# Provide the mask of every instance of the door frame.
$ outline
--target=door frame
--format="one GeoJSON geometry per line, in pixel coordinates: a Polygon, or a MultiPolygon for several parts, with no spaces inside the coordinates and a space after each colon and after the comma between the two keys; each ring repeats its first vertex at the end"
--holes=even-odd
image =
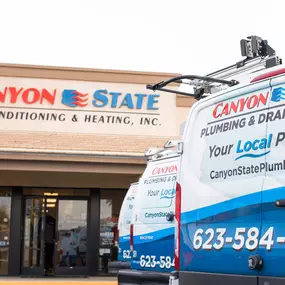
{"type": "Polygon", "coordinates": [[[62,197],[57,197],[56,208],[57,206],[56,227],[56,238],[54,250],[54,254],[55,276],[88,276],[89,263],[88,260],[89,255],[88,252],[88,248],[89,244],[88,240],[88,234],[90,225],[89,208],[90,201],[90,197],[78,196],[77,197],[71,196],[64,196],[62,197]],[[57,265],[57,260],[56,260],[58,257],[57,252],[59,239],[58,241],[58,236],[59,229],[58,231],[59,213],[59,205],[60,201],[65,201],[63,200],[81,201],[85,201],[87,202],[86,213],[87,217],[86,221],[87,225],[86,233],[87,233],[86,255],[86,264],[85,266],[73,267],[61,267],[57,265]]]}
{"type": "Polygon", "coordinates": [[[20,253],[21,259],[21,275],[30,276],[44,276],[45,272],[44,263],[45,250],[44,249],[44,234],[45,230],[46,208],[46,197],[42,195],[37,195],[33,196],[29,195],[23,197],[23,206],[21,224],[22,222],[21,241],[21,255],[20,253]],[[43,201],[43,209],[44,211],[42,215],[41,233],[40,240],[41,244],[40,253],[40,266],[35,268],[27,267],[23,267],[24,259],[23,261],[24,255],[24,248],[25,250],[24,241],[25,224],[26,210],[26,201],[29,199],[42,199],[43,201]]]}
{"type": "MultiPolygon", "coordinates": [[[[85,194],[81,196],[58,196],[55,198],[69,198],[73,199],[80,198],[87,199],[88,203],[88,212],[87,221],[88,225],[87,236],[87,260],[88,276],[98,276],[99,272],[99,256],[100,226],[100,208],[101,188],[85,188],[73,187],[72,189],[80,190],[81,189],[86,189],[90,191],[88,196],[85,194]]],[[[28,272],[22,270],[22,263],[23,259],[22,255],[23,251],[23,239],[24,227],[25,199],[28,198],[41,197],[49,197],[40,194],[36,195],[30,194],[25,194],[24,189],[35,188],[43,189],[46,191],[53,191],[57,189],[63,190],[67,188],[70,189],[70,187],[49,187],[36,186],[32,187],[19,187],[18,203],[20,204],[20,208],[16,216],[12,214],[11,219],[15,219],[20,222],[17,228],[14,227],[11,233],[12,235],[16,233],[19,241],[13,248],[19,248],[17,262],[12,266],[9,261],[9,269],[10,267],[17,272],[10,275],[17,276],[38,276],[38,274],[33,274],[32,272],[28,272]]],[[[65,277],[73,277],[70,275],[65,275],[65,277]]]]}

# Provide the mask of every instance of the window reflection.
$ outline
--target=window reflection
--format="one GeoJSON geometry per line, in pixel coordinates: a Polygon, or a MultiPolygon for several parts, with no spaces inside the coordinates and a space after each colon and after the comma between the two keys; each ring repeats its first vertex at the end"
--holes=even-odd
{"type": "Polygon", "coordinates": [[[112,212],[112,200],[108,199],[101,199],[101,203],[100,205],[102,210],[100,214],[100,247],[112,247],[114,244],[115,233],[114,228],[116,227],[117,221],[117,217],[114,216],[112,212]]]}
{"type": "Polygon", "coordinates": [[[3,275],[7,275],[8,273],[8,261],[9,247],[4,247],[0,248],[0,274],[3,275]]]}
{"type": "Polygon", "coordinates": [[[100,213],[100,249],[99,256],[100,254],[99,267],[99,271],[103,272],[107,272],[107,265],[109,260],[117,260],[118,250],[117,245],[118,237],[118,233],[117,228],[120,209],[127,191],[128,190],[101,190],[100,213]]]}
{"type": "Polygon", "coordinates": [[[87,237],[87,201],[73,200],[60,200],[59,203],[58,230],[59,238],[58,236],[59,243],[58,241],[59,246],[58,255],[59,255],[58,264],[61,267],[69,267],[86,266],[87,237]]]}
{"type": "Polygon", "coordinates": [[[0,275],[7,275],[8,273],[8,259],[9,251],[10,231],[10,227],[11,205],[11,189],[7,188],[0,188],[0,275]]]}
{"type": "Polygon", "coordinates": [[[4,196],[0,197],[0,246],[10,245],[9,244],[10,226],[10,222],[11,202],[11,197],[2,197],[4,196]]]}
{"type": "Polygon", "coordinates": [[[32,268],[33,267],[40,267],[41,255],[42,254],[41,249],[42,245],[41,236],[41,222],[43,218],[43,198],[27,198],[25,201],[25,208],[24,231],[24,236],[23,259],[23,266],[32,268]]]}

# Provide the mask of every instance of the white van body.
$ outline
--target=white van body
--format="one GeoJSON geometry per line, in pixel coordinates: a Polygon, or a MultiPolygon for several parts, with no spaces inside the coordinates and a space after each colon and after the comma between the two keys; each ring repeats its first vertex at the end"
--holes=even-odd
{"type": "Polygon", "coordinates": [[[118,246],[118,256],[117,261],[112,261],[108,262],[108,274],[117,274],[118,270],[130,268],[130,227],[134,202],[137,191],[138,186],[138,182],[136,182],[131,184],[125,196],[120,210],[118,222],[118,244],[115,244],[115,246],[118,246]]]}
{"type": "Polygon", "coordinates": [[[285,131],[285,66],[277,66],[262,73],[273,72],[250,84],[250,79],[258,74],[252,74],[245,83],[208,97],[194,104],[191,109],[183,135],[183,152],[177,180],[181,193],[181,206],[180,221],[176,223],[177,231],[176,238],[176,251],[179,256],[179,278],[172,282],[179,285],[194,284],[198,285],[231,283],[236,284],[280,284],[285,281],[285,131]]]}
{"type": "Polygon", "coordinates": [[[140,180],[132,217],[133,233],[133,251],[131,263],[131,268],[143,271],[168,272],[172,271],[174,268],[174,231],[175,189],[180,155],[175,151],[165,150],[161,157],[150,160],[140,180]]]}

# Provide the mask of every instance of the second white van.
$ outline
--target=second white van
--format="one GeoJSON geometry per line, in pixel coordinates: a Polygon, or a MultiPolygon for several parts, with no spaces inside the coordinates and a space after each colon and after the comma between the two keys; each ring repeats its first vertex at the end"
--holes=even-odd
{"type": "Polygon", "coordinates": [[[126,194],[120,210],[119,218],[118,223],[118,245],[114,245],[118,247],[118,261],[113,261],[108,263],[108,273],[112,274],[116,274],[119,269],[126,268],[130,268],[130,227],[133,209],[135,199],[137,192],[138,186],[138,182],[136,182],[131,184],[126,194]]]}

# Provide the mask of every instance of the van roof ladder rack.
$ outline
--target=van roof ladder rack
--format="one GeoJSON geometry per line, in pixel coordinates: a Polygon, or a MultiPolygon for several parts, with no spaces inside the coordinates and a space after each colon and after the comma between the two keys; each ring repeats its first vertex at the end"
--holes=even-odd
{"type": "Polygon", "coordinates": [[[251,73],[276,66],[282,64],[282,60],[276,56],[275,51],[271,46],[269,46],[267,41],[257,36],[251,36],[240,41],[241,55],[247,57],[235,64],[209,74],[205,76],[191,75],[186,75],[170,78],[169,80],[163,81],[153,85],[148,84],[145,88],[155,91],[161,91],[195,97],[198,100],[216,92],[217,88],[221,86],[226,86],[231,87],[240,83],[234,79],[228,79],[247,72],[251,73]],[[164,88],[171,83],[185,84],[194,86],[194,93],[192,93],[176,90],[164,88]]]}
{"type": "Polygon", "coordinates": [[[210,84],[211,83],[218,83],[224,85],[233,86],[239,83],[239,82],[234,80],[228,81],[224,80],[216,79],[212,77],[205,76],[189,75],[181,75],[183,76],[174,77],[168,80],[164,81],[161,82],[154,85],[147,85],[147,89],[150,89],[154,91],[158,90],[173,93],[189,96],[193,96],[198,99],[198,98],[204,94],[204,89],[199,89],[194,93],[189,93],[176,90],[171,90],[163,87],[171,83],[179,83],[184,84],[186,83],[181,80],[186,79],[190,81],[190,82],[185,84],[200,86],[204,85],[205,86],[210,84]],[[194,82],[196,79],[197,83],[194,82]]]}

